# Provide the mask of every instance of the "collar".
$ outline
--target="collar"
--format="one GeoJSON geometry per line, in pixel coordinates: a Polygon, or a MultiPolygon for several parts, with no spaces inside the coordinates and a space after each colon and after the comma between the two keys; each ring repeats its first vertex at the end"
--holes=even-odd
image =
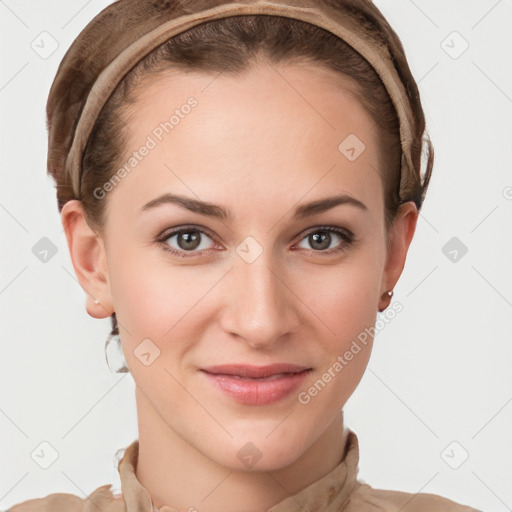
{"type": "MultiPolygon", "coordinates": [[[[306,510],[315,510],[327,512],[338,512],[342,510],[356,486],[359,458],[359,445],[357,435],[348,428],[344,458],[330,473],[293,495],[283,500],[269,509],[268,512],[302,512],[306,510]]],[[[139,443],[138,438],[128,446],[118,466],[123,497],[125,501],[127,512],[151,512],[155,510],[159,512],[183,512],[167,505],[154,509],[150,495],[137,479],[135,473],[137,467],[139,443]]]]}

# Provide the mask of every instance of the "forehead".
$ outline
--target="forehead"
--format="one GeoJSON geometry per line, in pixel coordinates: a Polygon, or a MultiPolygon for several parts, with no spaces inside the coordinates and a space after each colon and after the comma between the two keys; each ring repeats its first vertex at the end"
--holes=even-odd
{"type": "Polygon", "coordinates": [[[271,197],[283,199],[283,193],[297,200],[309,191],[313,194],[337,191],[351,192],[362,201],[375,202],[380,194],[378,137],[374,122],[343,79],[333,71],[305,64],[280,66],[260,64],[239,75],[217,74],[169,70],[148,81],[142,82],[135,92],[136,101],[124,113],[127,129],[123,161],[149,141],[153,147],[130,175],[117,188],[130,192],[139,203],[153,198],[164,187],[194,194],[203,198],[228,199],[233,192],[250,199],[271,197]]]}

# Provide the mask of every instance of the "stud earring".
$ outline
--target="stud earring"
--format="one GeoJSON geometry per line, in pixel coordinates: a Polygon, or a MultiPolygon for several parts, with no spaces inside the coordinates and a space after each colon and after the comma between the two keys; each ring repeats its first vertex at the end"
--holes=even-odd
{"type": "Polygon", "coordinates": [[[389,299],[389,301],[384,307],[379,309],[379,312],[383,312],[389,305],[393,296],[394,293],[393,290],[388,290],[390,291],[386,291],[384,295],[386,295],[386,299],[389,299]]]}

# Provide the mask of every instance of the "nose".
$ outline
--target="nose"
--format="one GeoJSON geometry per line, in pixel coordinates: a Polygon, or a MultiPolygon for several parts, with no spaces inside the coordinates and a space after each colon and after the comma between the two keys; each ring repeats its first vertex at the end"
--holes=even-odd
{"type": "Polygon", "coordinates": [[[241,258],[237,258],[227,280],[225,292],[229,298],[226,300],[222,318],[222,326],[225,332],[238,337],[254,348],[267,350],[282,340],[283,336],[296,330],[299,324],[297,306],[297,301],[288,283],[287,277],[282,269],[274,264],[265,252],[255,261],[249,264],[241,258]]]}

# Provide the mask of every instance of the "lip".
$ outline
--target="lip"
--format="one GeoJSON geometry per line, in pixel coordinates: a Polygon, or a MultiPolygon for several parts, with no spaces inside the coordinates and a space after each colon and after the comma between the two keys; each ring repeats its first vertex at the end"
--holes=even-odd
{"type": "Polygon", "coordinates": [[[284,398],[300,385],[304,379],[310,372],[312,368],[285,363],[279,363],[260,367],[240,364],[213,366],[201,369],[201,371],[213,385],[239,402],[250,405],[265,405],[274,403],[284,398]]]}
{"type": "Polygon", "coordinates": [[[285,373],[298,373],[310,369],[309,367],[286,363],[277,363],[272,365],[262,366],[258,366],[239,364],[234,364],[213,366],[202,368],[202,370],[212,374],[232,375],[241,377],[254,379],[270,377],[274,375],[285,373]]]}

